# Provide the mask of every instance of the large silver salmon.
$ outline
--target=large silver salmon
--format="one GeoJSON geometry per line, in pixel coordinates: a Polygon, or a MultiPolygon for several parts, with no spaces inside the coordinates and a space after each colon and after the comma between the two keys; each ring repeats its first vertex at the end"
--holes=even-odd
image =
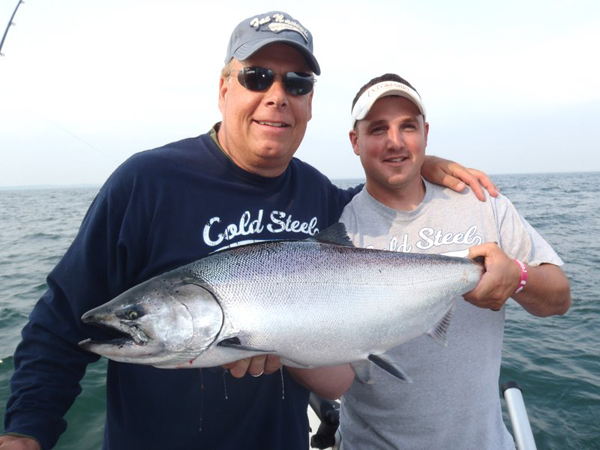
{"type": "Polygon", "coordinates": [[[400,379],[409,380],[405,373],[385,355],[386,351],[426,333],[443,344],[456,298],[475,288],[483,272],[483,266],[467,259],[435,255],[410,254],[353,247],[342,224],[337,224],[312,238],[295,241],[271,241],[239,247],[216,253],[133,287],[111,301],[84,314],[83,322],[111,328],[123,334],[121,338],[103,342],[88,340],[79,343],[83,348],[117,361],[151,365],[163,368],[212,367],[256,355],[270,353],[280,356],[285,365],[306,368],[351,363],[359,378],[368,381],[372,362],[400,379]]]}

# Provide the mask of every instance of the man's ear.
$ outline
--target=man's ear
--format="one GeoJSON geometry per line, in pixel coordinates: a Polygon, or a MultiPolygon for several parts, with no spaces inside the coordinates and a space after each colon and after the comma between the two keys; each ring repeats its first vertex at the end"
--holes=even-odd
{"type": "Polygon", "coordinates": [[[354,129],[349,132],[349,136],[351,144],[353,148],[354,153],[359,157],[360,153],[358,142],[358,136],[357,131],[354,129]]]}
{"type": "Polygon", "coordinates": [[[426,147],[428,142],[429,124],[428,122],[424,122],[424,137],[425,147],[426,147]]]}
{"type": "Polygon", "coordinates": [[[219,86],[219,102],[218,100],[219,109],[223,115],[229,86],[229,82],[228,84],[229,77],[227,78],[220,77],[219,86]]]}
{"type": "Polygon", "coordinates": [[[313,91],[310,92],[308,102],[308,110],[309,108],[308,115],[308,120],[309,122],[312,118],[312,103],[314,91],[314,88],[313,91]]]}

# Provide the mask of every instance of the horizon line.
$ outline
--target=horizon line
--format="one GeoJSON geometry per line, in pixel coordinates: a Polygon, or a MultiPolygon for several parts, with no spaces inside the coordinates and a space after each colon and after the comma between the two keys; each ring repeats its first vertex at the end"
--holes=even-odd
{"type": "MultiPolygon", "coordinates": [[[[99,188],[103,186],[104,182],[100,183],[84,183],[62,184],[50,184],[28,185],[10,185],[4,186],[0,185],[0,190],[24,190],[63,189],[86,188],[99,188]]],[[[525,176],[530,175],[535,176],[542,175],[565,174],[594,173],[600,173],[600,171],[594,170],[583,170],[579,171],[570,171],[564,172],[560,171],[552,172],[534,172],[512,173],[488,173],[487,175],[491,177],[498,176],[505,176],[520,175],[525,176]]],[[[360,180],[365,180],[365,176],[361,177],[335,178],[327,177],[333,182],[337,181],[360,180]]]]}

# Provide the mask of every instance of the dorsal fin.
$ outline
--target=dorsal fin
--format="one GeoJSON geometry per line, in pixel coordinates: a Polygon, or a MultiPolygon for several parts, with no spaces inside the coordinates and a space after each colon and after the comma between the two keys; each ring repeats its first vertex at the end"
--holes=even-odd
{"type": "Polygon", "coordinates": [[[353,247],[354,246],[349,237],[346,228],[344,224],[339,222],[330,226],[317,234],[311,238],[320,242],[328,243],[337,245],[348,246],[353,247]]]}

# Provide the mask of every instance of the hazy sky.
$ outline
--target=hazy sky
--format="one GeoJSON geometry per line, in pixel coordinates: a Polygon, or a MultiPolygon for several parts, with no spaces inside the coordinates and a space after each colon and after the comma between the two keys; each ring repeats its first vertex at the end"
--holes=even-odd
{"type": "MultiPolygon", "coordinates": [[[[350,102],[359,88],[372,77],[394,71],[410,81],[420,92],[427,108],[430,133],[428,152],[485,170],[491,174],[541,172],[600,171],[600,3],[596,0],[484,0],[360,1],[216,1],[220,8],[199,0],[52,0],[27,0],[20,7],[5,42],[0,60],[0,186],[101,184],[119,163],[135,152],[208,131],[221,117],[217,107],[218,81],[230,33],[243,18],[274,10],[285,10],[313,32],[316,54],[322,69],[315,91],[312,122],[297,155],[334,179],[362,177],[362,169],[348,142],[350,102]]],[[[18,0],[0,0],[0,26],[2,33],[18,0]]]]}

